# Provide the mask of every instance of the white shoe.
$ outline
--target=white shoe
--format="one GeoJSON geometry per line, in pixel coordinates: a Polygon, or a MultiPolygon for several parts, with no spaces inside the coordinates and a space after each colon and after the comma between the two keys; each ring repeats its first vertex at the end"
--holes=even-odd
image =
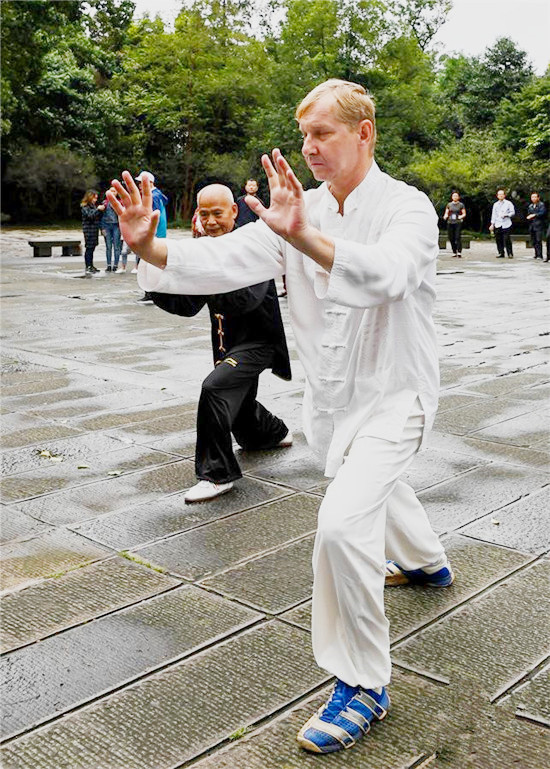
{"type": "Polygon", "coordinates": [[[184,499],[186,503],[200,502],[212,499],[231,490],[233,487],[233,482],[218,484],[205,480],[200,480],[197,484],[189,489],[185,495],[184,499]]]}
{"type": "Polygon", "coordinates": [[[135,267],[131,270],[131,274],[137,274],[138,272],[138,271],[137,267],[135,267]]]}
{"type": "Polygon", "coordinates": [[[290,447],[293,443],[293,435],[291,431],[289,430],[286,435],[277,445],[279,447],[290,447]]]}

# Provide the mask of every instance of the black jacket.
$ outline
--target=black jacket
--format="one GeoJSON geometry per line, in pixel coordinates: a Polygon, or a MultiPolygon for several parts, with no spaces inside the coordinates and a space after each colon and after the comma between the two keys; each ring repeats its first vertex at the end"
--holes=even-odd
{"type": "Polygon", "coordinates": [[[271,280],[238,290],[221,294],[207,295],[176,295],[152,292],[151,297],[157,306],[171,313],[188,317],[196,315],[206,303],[210,311],[212,345],[214,362],[220,360],[238,346],[258,343],[274,346],[274,355],[272,369],[274,374],[285,380],[291,380],[291,368],[275,283],[271,280]]]}
{"type": "MultiPolygon", "coordinates": [[[[254,213],[245,202],[246,194],[237,199],[238,212],[235,224],[239,227],[249,223],[255,222],[258,218],[257,214],[254,213]]],[[[260,198],[257,196],[259,201],[262,202],[260,198]]]]}
{"type": "Polygon", "coordinates": [[[535,204],[531,203],[528,207],[528,215],[535,214],[535,219],[528,220],[530,229],[543,231],[544,230],[546,214],[546,208],[543,202],[541,201],[535,204]]]}

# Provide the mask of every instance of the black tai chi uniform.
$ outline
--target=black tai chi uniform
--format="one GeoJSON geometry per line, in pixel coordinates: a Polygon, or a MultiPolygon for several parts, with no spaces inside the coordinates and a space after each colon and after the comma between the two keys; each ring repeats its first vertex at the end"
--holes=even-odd
{"type": "Polygon", "coordinates": [[[275,284],[272,280],[231,292],[206,296],[151,293],[151,297],[157,306],[169,312],[185,316],[194,316],[206,303],[210,313],[214,369],[203,381],[197,416],[197,439],[195,457],[196,474],[198,478],[220,484],[235,480],[243,476],[232,449],[231,432],[243,450],[267,449],[274,447],[286,436],[288,429],[284,422],[272,414],[256,400],[259,374],[270,367],[275,375],[287,380],[291,379],[290,363],[275,284]]]}

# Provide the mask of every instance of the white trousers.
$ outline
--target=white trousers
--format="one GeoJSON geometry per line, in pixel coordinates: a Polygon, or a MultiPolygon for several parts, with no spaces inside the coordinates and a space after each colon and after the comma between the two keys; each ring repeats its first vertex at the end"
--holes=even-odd
{"type": "Polygon", "coordinates": [[[312,641],[317,664],[349,685],[375,689],[390,682],[389,624],[384,613],[385,559],[391,559],[407,570],[447,563],[444,550],[412,488],[399,479],[411,463],[420,445],[425,420],[418,400],[404,428],[401,441],[397,443],[368,435],[368,423],[356,436],[342,465],[328,488],[319,512],[319,520],[313,556],[314,581],[312,615],[312,641]]]}

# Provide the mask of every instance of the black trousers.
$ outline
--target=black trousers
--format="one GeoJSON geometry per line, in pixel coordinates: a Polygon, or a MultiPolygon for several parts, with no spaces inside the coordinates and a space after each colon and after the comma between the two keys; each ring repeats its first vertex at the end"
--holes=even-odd
{"type": "Polygon", "coordinates": [[[510,236],[512,227],[505,228],[501,227],[496,227],[494,229],[498,254],[503,257],[505,248],[508,256],[513,256],[512,243],[510,236]]]}
{"type": "Polygon", "coordinates": [[[93,258],[96,245],[85,245],[85,252],[84,256],[85,260],[85,268],[93,266],[93,258]]]}
{"type": "Polygon", "coordinates": [[[448,223],[448,235],[451,247],[453,254],[457,254],[462,252],[462,243],[461,238],[462,222],[455,223],[448,223]]]}
{"type": "Polygon", "coordinates": [[[534,248],[535,254],[535,258],[543,259],[543,248],[542,244],[543,238],[543,231],[541,228],[537,228],[531,227],[530,230],[531,242],[534,248]]]}
{"type": "Polygon", "coordinates": [[[232,449],[231,432],[244,450],[255,450],[273,448],[286,436],[288,429],[284,422],[265,409],[256,399],[259,374],[271,365],[274,351],[270,346],[252,345],[231,350],[203,382],[197,417],[197,438],[195,458],[196,475],[199,479],[219,483],[230,482],[243,476],[232,449]]]}

